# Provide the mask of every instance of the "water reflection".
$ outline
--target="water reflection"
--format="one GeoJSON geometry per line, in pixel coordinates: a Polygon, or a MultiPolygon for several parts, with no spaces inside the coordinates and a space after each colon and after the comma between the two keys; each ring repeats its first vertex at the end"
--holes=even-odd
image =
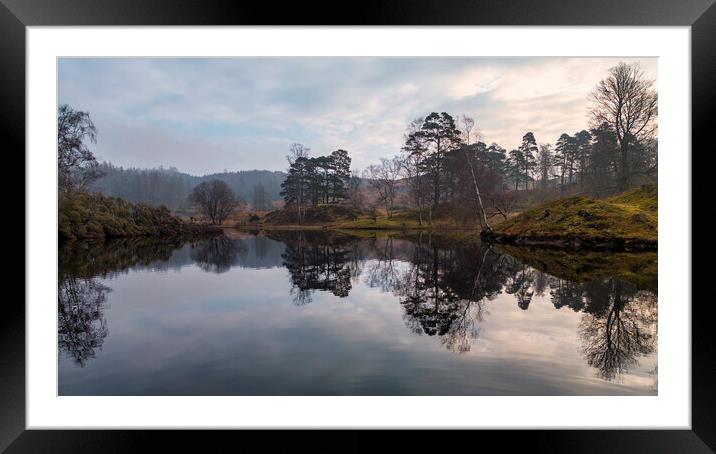
{"type": "Polygon", "coordinates": [[[519,311],[528,311],[536,296],[540,301],[548,297],[556,310],[570,309],[581,315],[577,330],[580,355],[602,380],[615,381],[638,364],[639,358],[656,352],[657,298],[656,293],[655,254],[604,256],[554,256],[555,252],[499,249],[484,243],[457,243],[426,234],[408,236],[370,235],[362,237],[316,231],[286,231],[267,234],[241,235],[237,238],[221,237],[202,242],[183,244],[145,240],[65,244],[60,250],[59,308],[58,329],[59,348],[79,366],[83,366],[100,351],[109,331],[105,314],[107,293],[111,291],[105,278],[132,271],[164,272],[194,265],[206,273],[221,274],[235,267],[258,269],[277,267],[287,270],[291,290],[287,299],[299,307],[311,303],[316,292],[325,292],[345,301],[357,284],[394,296],[400,306],[405,327],[414,335],[436,338],[447,350],[460,354],[468,354],[480,341],[481,326],[489,317],[491,302],[501,295],[510,295],[519,311]]]}
{"type": "Polygon", "coordinates": [[[597,369],[602,378],[611,380],[623,373],[636,364],[638,357],[654,352],[656,347],[657,302],[654,294],[645,291],[637,292],[634,287],[615,279],[608,279],[591,285],[585,290],[587,305],[579,326],[579,334],[582,341],[582,352],[589,365],[597,369]]]}
{"type": "Polygon", "coordinates": [[[356,239],[343,235],[328,235],[313,231],[287,231],[271,236],[287,245],[283,256],[283,265],[289,272],[292,285],[293,302],[297,305],[303,305],[312,302],[312,292],[316,290],[329,291],[337,297],[344,298],[348,296],[352,287],[350,278],[356,274],[356,257],[356,239]]]}
{"type": "Polygon", "coordinates": [[[104,340],[108,334],[107,322],[104,313],[106,294],[111,289],[92,278],[81,278],[69,277],[60,281],[58,292],[58,337],[59,349],[64,352],[80,366],[83,367],[87,361],[95,356],[96,350],[101,350],[104,340]]]}
{"type": "Polygon", "coordinates": [[[246,247],[243,242],[233,240],[225,236],[220,236],[202,242],[197,245],[192,245],[191,258],[203,271],[217,273],[223,273],[229,270],[236,262],[237,257],[246,254],[246,247]]]}

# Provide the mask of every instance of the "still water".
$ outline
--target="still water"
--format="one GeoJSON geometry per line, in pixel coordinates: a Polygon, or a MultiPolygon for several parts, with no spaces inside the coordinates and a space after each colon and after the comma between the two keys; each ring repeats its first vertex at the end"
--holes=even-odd
{"type": "Polygon", "coordinates": [[[468,244],[427,234],[391,235],[365,233],[358,237],[335,232],[233,233],[228,237],[183,244],[142,240],[67,244],[60,248],[58,333],[59,395],[631,395],[657,394],[657,312],[656,255],[572,255],[551,251],[503,249],[478,243],[468,244]]]}

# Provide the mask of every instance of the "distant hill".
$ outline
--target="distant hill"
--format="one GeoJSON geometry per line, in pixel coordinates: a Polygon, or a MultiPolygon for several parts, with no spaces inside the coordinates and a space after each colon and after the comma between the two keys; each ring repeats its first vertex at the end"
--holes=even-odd
{"type": "Polygon", "coordinates": [[[272,202],[280,200],[281,184],[287,175],[282,171],[253,170],[217,173],[201,176],[196,176],[181,172],[174,168],[164,168],[146,169],[117,167],[109,163],[102,163],[101,168],[105,175],[93,183],[90,189],[108,196],[119,197],[134,203],[142,202],[156,206],[164,205],[173,210],[185,209],[188,205],[187,200],[190,191],[201,182],[216,179],[226,182],[238,196],[248,203],[252,204],[254,187],[261,184],[267,192],[272,202]]]}

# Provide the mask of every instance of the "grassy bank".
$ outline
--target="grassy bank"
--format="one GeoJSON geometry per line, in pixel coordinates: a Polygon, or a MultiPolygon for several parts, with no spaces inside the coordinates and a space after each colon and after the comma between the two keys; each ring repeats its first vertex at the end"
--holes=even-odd
{"type": "Polygon", "coordinates": [[[420,219],[420,215],[417,210],[411,209],[397,210],[390,216],[383,210],[378,210],[374,213],[361,212],[347,206],[327,204],[309,207],[303,212],[302,223],[298,222],[297,212],[293,210],[280,210],[269,213],[258,222],[239,222],[232,226],[240,229],[295,230],[333,229],[342,230],[388,230],[392,231],[411,230],[477,230],[471,223],[459,223],[450,215],[450,206],[440,206],[435,210],[432,221],[428,218],[427,209],[422,214],[422,223],[420,219]]]}
{"type": "Polygon", "coordinates": [[[647,185],[608,199],[595,199],[579,196],[569,197],[546,203],[495,226],[493,234],[483,234],[484,238],[500,243],[524,245],[554,246],[576,249],[647,250],[656,250],[658,239],[658,206],[656,185],[647,185]]]}
{"type": "Polygon", "coordinates": [[[104,196],[96,193],[79,193],[67,194],[61,193],[58,202],[58,235],[60,240],[141,237],[183,237],[187,238],[222,234],[222,229],[207,224],[187,222],[172,215],[166,207],[154,207],[144,204],[133,204],[122,199],[104,196]]]}

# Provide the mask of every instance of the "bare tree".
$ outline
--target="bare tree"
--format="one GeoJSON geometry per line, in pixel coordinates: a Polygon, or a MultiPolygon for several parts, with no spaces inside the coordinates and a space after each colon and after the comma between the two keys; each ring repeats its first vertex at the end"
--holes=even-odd
{"type": "Polygon", "coordinates": [[[310,149],[299,143],[292,143],[289,148],[289,153],[286,157],[289,167],[288,171],[289,175],[282,185],[283,190],[281,194],[285,196],[289,194],[292,203],[297,207],[298,220],[299,224],[303,221],[304,204],[308,197],[308,190],[306,182],[307,172],[310,161],[310,149]]]}
{"type": "Polygon", "coordinates": [[[290,166],[294,163],[296,159],[301,158],[309,159],[310,155],[310,148],[306,147],[300,143],[292,143],[289,148],[289,154],[285,156],[290,166]]]}
{"type": "Polygon", "coordinates": [[[418,210],[419,225],[423,226],[423,214],[425,203],[425,198],[424,178],[421,172],[422,155],[418,153],[407,153],[399,158],[400,172],[407,182],[414,204],[418,210]]]}
{"type": "Polygon", "coordinates": [[[217,225],[221,224],[231,213],[239,203],[232,189],[224,182],[220,180],[213,180],[201,183],[194,188],[189,196],[190,203],[196,205],[206,217],[210,219],[211,223],[217,225]]]}
{"type": "Polygon", "coordinates": [[[96,143],[97,131],[95,126],[90,117],[88,112],[78,111],[66,104],[61,104],[58,109],[58,185],[60,190],[65,192],[85,189],[87,185],[103,175],[99,168],[99,164],[87,145],[87,141],[96,143]]]}
{"type": "Polygon", "coordinates": [[[204,271],[218,274],[226,272],[235,264],[237,257],[245,255],[247,251],[245,244],[241,241],[233,240],[226,236],[219,236],[203,242],[191,249],[190,255],[193,261],[204,271]]]}
{"type": "Polygon", "coordinates": [[[463,140],[465,144],[469,145],[471,142],[471,132],[475,125],[474,119],[465,115],[461,115],[461,120],[463,131],[463,136],[464,136],[463,140]]]}
{"type": "Polygon", "coordinates": [[[502,191],[494,194],[492,198],[492,204],[495,211],[490,217],[494,216],[498,214],[502,216],[504,220],[507,220],[509,214],[512,210],[516,202],[516,196],[514,191],[502,191]]]}
{"type": "Polygon", "coordinates": [[[608,305],[602,313],[587,312],[582,316],[578,330],[582,345],[580,349],[589,365],[596,368],[600,377],[607,380],[612,380],[627,372],[632,366],[637,365],[640,357],[653,353],[657,345],[656,324],[658,316],[656,298],[649,292],[636,292],[626,284],[615,279],[610,279],[602,283],[609,289],[608,305]]]}
{"type": "Polygon", "coordinates": [[[656,118],[658,114],[658,96],[654,87],[654,81],[646,79],[638,63],[629,64],[621,62],[616,66],[610,68],[608,76],[597,84],[590,96],[592,103],[590,114],[594,128],[607,123],[615,133],[619,147],[620,174],[618,180],[618,186],[621,191],[627,188],[630,175],[629,162],[630,153],[640,141],[652,136],[656,129],[656,118]]]}
{"type": "Polygon", "coordinates": [[[107,321],[103,313],[106,307],[106,293],[112,290],[108,287],[102,284],[96,279],[70,277],[60,280],[58,290],[58,347],[82,367],[86,366],[87,361],[95,356],[96,350],[101,350],[104,340],[108,334],[107,321]]]}
{"type": "Polygon", "coordinates": [[[349,189],[348,187],[350,205],[357,211],[361,211],[364,206],[364,199],[361,186],[362,186],[362,181],[358,174],[358,170],[351,171],[351,176],[349,179],[349,189]]]}
{"type": "Polygon", "coordinates": [[[475,193],[475,198],[478,210],[478,215],[482,229],[488,231],[488,232],[492,230],[486,215],[481,196],[470,152],[469,142],[470,138],[470,134],[475,124],[474,119],[463,115],[462,120],[465,129],[466,145],[462,147],[469,167],[475,193]]]}
{"type": "Polygon", "coordinates": [[[400,160],[397,156],[391,159],[381,158],[381,163],[378,165],[372,165],[365,169],[364,176],[368,181],[368,185],[376,191],[379,199],[385,208],[387,213],[388,218],[392,218],[395,196],[395,186],[400,174],[401,169],[400,160]]]}

